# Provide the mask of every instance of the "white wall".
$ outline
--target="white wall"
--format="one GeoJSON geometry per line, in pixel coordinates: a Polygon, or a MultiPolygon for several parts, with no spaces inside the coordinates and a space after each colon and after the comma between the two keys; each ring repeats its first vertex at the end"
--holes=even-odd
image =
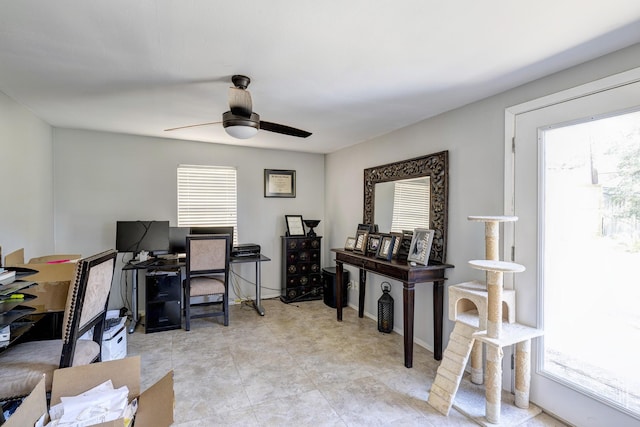
{"type": "MultiPolygon", "coordinates": [[[[116,220],[169,220],[172,226],[177,225],[176,170],[179,164],[235,166],[238,172],[238,239],[240,243],[256,243],[262,246],[262,252],[273,260],[262,264],[263,299],[280,295],[280,263],[281,253],[280,238],[286,230],[284,214],[299,214],[308,219],[324,219],[324,155],[250,148],[226,145],[68,129],[54,129],[54,175],[56,251],[63,253],[80,253],[87,255],[115,246],[116,220]],[[297,198],[264,198],[264,168],[296,170],[297,198]]],[[[120,281],[123,277],[117,272],[110,302],[110,308],[122,307],[120,281]]],[[[254,281],[254,268],[251,263],[233,269],[249,280],[254,281]]],[[[242,285],[242,295],[255,297],[255,287],[247,282],[242,285]]],[[[323,234],[325,224],[323,220],[315,232],[323,234]]],[[[122,265],[120,255],[118,267],[122,265]]]]}
{"type": "Polygon", "coordinates": [[[24,247],[26,260],[32,257],[52,253],[54,248],[53,222],[52,149],[51,127],[0,91],[0,181],[2,188],[0,195],[0,245],[2,249],[2,264],[5,255],[24,247]]]}
{"type": "MultiPolygon", "coordinates": [[[[456,266],[447,272],[447,285],[474,279],[483,279],[482,273],[467,267],[468,260],[484,257],[484,226],[466,220],[468,215],[494,215],[503,213],[504,163],[504,112],[507,107],[640,66],[640,44],[631,47],[498,95],[446,113],[376,139],[327,155],[326,162],[325,228],[329,230],[325,247],[343,247],[346,237],[355,234],[357,224],[362,221],[363,197],[363,169],[444,150],[449,150],[449,214],[447,262],[456,266]]],[[[416,285],[415,298],[415,323],[414,336],[417,342],[433,350],[432,284],[416,285]]],[[[368,275],[368,282],[365,309],[369,316],[377,317],[377,299],[381,296],[380,277],[368,275]]],[[[391,294],[395,301],[395,328],[402,334],[402,284],[395,281],[391,294]]],[[[445,346],[453,326],[448,317],[445,298],[445,346]]],[[[357,307],[357,291],[350,291],[349,303],[357,307]]],[[[352,280],[357,280],[357,270],[349,268],[352,280]]]]}

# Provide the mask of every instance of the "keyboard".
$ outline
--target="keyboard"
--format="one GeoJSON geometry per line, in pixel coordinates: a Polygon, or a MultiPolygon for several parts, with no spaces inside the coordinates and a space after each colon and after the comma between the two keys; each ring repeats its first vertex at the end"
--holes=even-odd
{"type": "Polygon", "coordinates": [[[155,264],[156,260],[154,259],[148,259],[144,261],[140,261],[132,260],[130,263],[135,266],[140,268],[144,268],[149,267],[155,264]]]}

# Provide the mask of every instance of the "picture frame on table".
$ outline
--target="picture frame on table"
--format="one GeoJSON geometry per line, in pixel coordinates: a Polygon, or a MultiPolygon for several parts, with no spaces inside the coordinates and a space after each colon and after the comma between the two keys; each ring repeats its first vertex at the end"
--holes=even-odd
{"type": "Polygon", "coordinates": [[[413,230],[402,230],[400,243],[398,249],[396,257],[399,261],[406,261],[410,250],[411,244],[413,237],[413,230]]]}
{"type": "Polygon", "coordinates": [[[345,250],[352,251],[353,251],[356,243],[356,238],[352,236],[348,237],[347,238],[345,244],[345,250]]]}
{"type": "Polygon", "coordinates": [[[356,239],[353,251],[356,253],[364,254],[366,253],[368,236],[369,232],[362,230],[358,230],[356,234],[355,239],[356,239]]]}
{"type": "Polygon", "coordinates": [[[372,234],[370,233],[368,237],[367,242],[366,254],[375,256],[378,250],[379,245],[381,240],[381,236],[378,234],[372,234]]]}
{"type": "Polygon", "coordinates": [[[411,246],[408,254],[407,261],[423,265],[428,265],[429,257],[431,251],[431,247],[435,231],[423,228],[416,228],[413,233],[413,237],[411,242],[411,246]]]}
{"type": "Polygon", "coordinates": [[[394,247],[396,236],[389,234],[385,234],[380,236],[381,237],[376,254],[377,258],[383,259],[388,261],[392,259],[394,247]]]}
{"type": "Polygon", "coordinates": [[[358,224],[357,230],[360,231],[372,232],[372,226],[369,224],[358,224]]]}
{"type": "Polygon", "coordinates": [[[394,241],[392,253],[392,259],[397,259],[398,255],[398,251],[400,247],[402,240],[403,234],[398,232],[392,232],[391,235],[394,236],[394,241]]]}
{"type": "Polygon", "coordinates": [[[305,230],[302,215],[285,215],[285,219],[287,228],[287,236],[305,236],[305,230]]]}
{"type": "Polygon", "coordinates": [[[296,170],[264,169],[264,197],[271,198],[273,197],[278,198],[296,198],[296,170]]]}

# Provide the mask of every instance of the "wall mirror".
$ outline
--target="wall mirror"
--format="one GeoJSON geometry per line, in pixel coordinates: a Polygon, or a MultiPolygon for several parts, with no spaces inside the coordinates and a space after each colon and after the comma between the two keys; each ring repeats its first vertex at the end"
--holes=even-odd
{"type": "Polygon", "coordinates": [[[380,232],[400,231],[404,229],[412,230],[419,226],[435,230],[429,261],[445,263],[448,208],[448,150],[437,153],[370,168],[364,170],[364,197],[363,224],[378,224],[380,232]],[[393,205],[398,192],[409,192],[403,199],[405,203],[412,197],[416,198],[404,206],[393,205]],[[398,213],[403,214],[398,218],[398,213]]]}

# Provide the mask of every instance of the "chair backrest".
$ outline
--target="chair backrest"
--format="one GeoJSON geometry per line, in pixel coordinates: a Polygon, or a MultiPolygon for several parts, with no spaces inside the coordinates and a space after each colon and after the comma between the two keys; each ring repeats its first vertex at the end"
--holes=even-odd
{"type": "Polygon", "coordinates": [[[78,260],[68,292],[64,315],[62,335],[63,347],[60,364],[60,368],[72,366],[76,343],[80,337],[93,328],[93,341],[101,345],[107,307],[114,271],[117,252],[113,249],[92,256],[78,260]]]}
{"type": "Polygon", "coordinates": [[[226,273],[228,270],[230,255],[230,240],[231,238],[229,234],[217,234],[203,235],[188,235],[186,239],[186,273],[188,277],[194,275],[203,274],[226,273]]]}

